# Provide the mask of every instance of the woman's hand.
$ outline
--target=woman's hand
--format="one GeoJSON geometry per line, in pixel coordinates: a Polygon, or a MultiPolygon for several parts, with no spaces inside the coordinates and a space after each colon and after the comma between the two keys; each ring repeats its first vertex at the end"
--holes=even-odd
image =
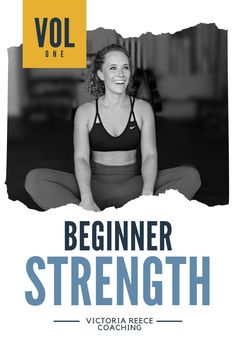
{"type": "Polygon", "coordinates": [[[86,210],[93,211],[97,212],[101,210],[100,209],[95,202],[92,196],[86,196],[81,198],[81,201],[79,205],[80,206],[86,210]]]}
{"type": "Polygon", "coordinates": [[[148,196],[153,195],[153,191],[143,189],[141,195],[144,196],[148,196]]]}

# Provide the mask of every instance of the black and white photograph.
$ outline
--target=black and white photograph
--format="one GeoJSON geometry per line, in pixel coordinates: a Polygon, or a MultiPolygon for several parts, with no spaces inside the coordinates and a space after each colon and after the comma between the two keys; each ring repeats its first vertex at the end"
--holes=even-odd
{"type": "Polygon", "coordinates": [[[9,48],[9,77],[7,175],[6,181],[9,198],[20,201],[31,209],[46,210],[71,203],[79,205],[88,210],[99,211],[111,206],[121,207],[129,201],[143,195],[158,195],[170,189],[177,190],[190,200],[195,199],[210,206],[227,204],[229,200],[228,181],[228,108],[227,73],[227,31],[218,29],[215,24],[201,24],[172,34],[154,35],[150,33],[144,34],[138,38],[123,38],[114,31],[100,28],[87,33],[87,69],[22,69],[22,47],[9,48]]]}

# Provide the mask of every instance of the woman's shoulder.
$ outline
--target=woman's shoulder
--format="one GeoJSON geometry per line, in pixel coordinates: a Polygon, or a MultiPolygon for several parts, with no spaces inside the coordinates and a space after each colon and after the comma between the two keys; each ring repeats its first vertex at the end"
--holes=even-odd
{"type": "Polygon", "coordinates": [[[78,105],[76,112],[91,112],[89,111],[94,110],[95,104],[95,100],[91,100],[93,101],[87,102],[85,103],[80,105],[79,107],[78,105]]]}
{"type": "Polygon", "coordinates": [[[135,98],[135,103],[134,107],[135,111],[139,113],[142,116],[144,116],[148,115],[153,114],[153,112],[151,104],[145,100],[141,99],[135,98]]]}
{"type": "Polygon", "coordinates": [[[89,102],[87,102],[77,107],[75,115],[75,118],[81,117],[82,119],[86,119],[86,120],[90,118],[95,112],[95,100],[89,102]]]}
{"type": "Polygon", "coordinates": [[[140,109],[148,109],[152,108],[151,104],[147,101],[143,99],[135,98],[135,107],[139,108],[140,109]]]}

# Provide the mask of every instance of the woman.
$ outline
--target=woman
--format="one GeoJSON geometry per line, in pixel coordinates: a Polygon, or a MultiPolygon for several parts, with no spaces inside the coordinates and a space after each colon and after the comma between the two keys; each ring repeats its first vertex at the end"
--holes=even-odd
{"type": "Polygon", "coordinates": [[[110,206],[120,207],[130,200],[143,195],[157,195],[169,189],[176,189],[187,197],[191,199],[200,186],[200,178],[198,172],[192,167],[179,167],[157,172],[157,157],[154,115],[151,106],[146,101],[135,99],[128,95],[131,76],[131,63],[127,52],[123,47],[113,44],[102,49],[96,54],[90,85],[90,91],[97,99],[80,106],[76,112],[74,128],[74,155],[75,175],[65,172],[47,169],[36,169],[27,174],[25,188],[37,204],[44,210],[70,203],[75,203],[88,210],[98,211],[110,206]],[[140,145],[141,149],[141,175],[137,165],[137,149],[140,145]]]}

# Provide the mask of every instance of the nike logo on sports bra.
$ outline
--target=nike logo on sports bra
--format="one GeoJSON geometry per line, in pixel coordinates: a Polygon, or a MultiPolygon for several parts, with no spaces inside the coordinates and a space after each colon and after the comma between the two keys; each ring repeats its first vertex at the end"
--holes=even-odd
{"type": "Polygon", "coordinates": [[[93,126],[89,133],[89,140],[91,149],[97,151],[126,151],[133,150],[137,149],[140,143],[141,136],[141,132],[136,120],[133,109],[135,100],[135,98],[129,97],[131,106],[130,114],[128,119],[127,124],[124,130],[120,135],[116,137],[111,135],[105,128],[100,117],[98,109],[98,98],[96,101],[96,112],[93,126]],[[134,130],[132,133],[131,135],[131,130],[134,130]],[[137,127],[138,129],[133,129],[137,127]]]}

